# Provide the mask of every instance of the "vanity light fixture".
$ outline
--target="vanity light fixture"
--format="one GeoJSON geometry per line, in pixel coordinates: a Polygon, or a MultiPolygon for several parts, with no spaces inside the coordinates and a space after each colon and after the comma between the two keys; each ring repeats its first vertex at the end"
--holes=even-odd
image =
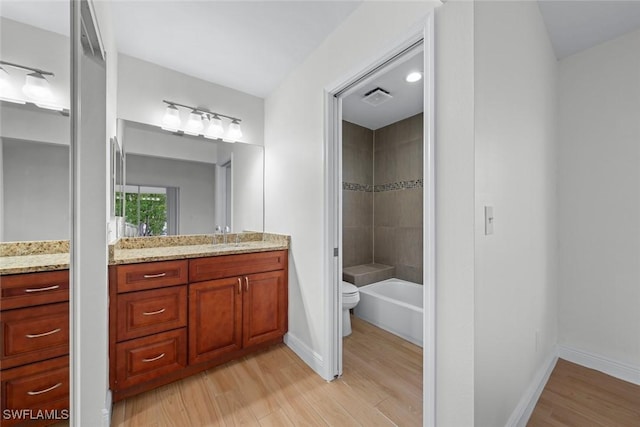
{"type": "Polygon", "coordinates": [[[162,120],[161,128],[168,131],[176,133],[182,133],[195,136],[202,135],[206,138],[213,139],[223,139],[227,142],[235,142],[242,137],[242,131],[240,125],[241,119],[214,112],[201,108],[193,107],[171,101],[163,100],[164,103],[168,105],[162,120]],[[181,122],[178,107],[182,107],[191,110],[188,120],[184,128],[181,128],[181,122]],[[222,117],[231,121],[225,134],[222,117]]]}
{"type": "Polygon", "coordinates": [[[41,108],[64,112],[64,108],[56,104],[51,91],[50,85],[45,76],[54,76],[53,73],[39,69],[5,61],[0,61],[0,64],[31,72],[26,75],[25,82],[22,91],[26,97],[26,101],[5,94],[11,89],[9,75],[5,68],[0,66],[0,91],[1,89],[0,99],[11,102],[24,104],[28,101],[41,108]]]}
{"type": "Polygon", "coordinates": [[[171,104],[166,107],[165,113],[162,120],[162,129],[173,132],[177,132],[181,122],[180,120],[179,111],[175,105],[171,104]]]}
{"type": "Polygon", "coordinates": [[[410,83],[413,83],[418,81],[422,79],[422,73],[417,71],[413,71],[415,72],[412,72],[407,75],[405,80],[410,83]]]}
{"type": "Polygon", "coordinates": [[[209,126],[206,131],[204,135],[205,138],[214,139],[219,139],[223,137],[224,133],[224,129],[222,123],[222,121],[218,115],[214,114],[209,120],[209,126]]]}
{"type": "Polygon", "coordinates": [[[195,136],[199,135],[204,127],[202,116],[195,108],[190,114],[184,131],[187,134],[195,136]]]}
{"type": "Polygon", "coordinates": [[[242,133],[241,128],[237,120],[233,120],[229,126],[228,129],[226,136],[226,140],[230,142],[234,142],[241,138],[242,137],[242,133]]]}

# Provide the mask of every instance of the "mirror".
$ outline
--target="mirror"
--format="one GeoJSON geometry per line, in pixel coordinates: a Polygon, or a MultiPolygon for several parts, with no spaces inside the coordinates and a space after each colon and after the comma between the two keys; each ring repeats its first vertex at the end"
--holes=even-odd
{"type": "Polygon", "coordinates": [[[125,180],[124,173],[125,169],[124,162],[125,160],[121,143],[121,139],[117,136],[111,138],[110,143],[111,150],[110,159],[110,213],[109,236],[109,243],[124,235],[124,212],[125,208],[124,193],[124,186],[125,180]]]}
{"type": "Polygon", "coordinates": [[[213,234],[217,226],[230,228],[231,232],[254,231],[264,231],[264,152],[262,146],[242,143],[232,143],[171,133],[150,125],[124,120],[118,120],[126,167],[124,192],[119,195],[124,212],[123,236],[143,236],[183,234],[213,234]]]}
{"type": "Polygon", "coordinates": [[[66,240],[70,237],[69,188],[69,157],[70,123],[68,110],[70,103],[70,67],[69,2],[41,2],[3,1],[0,13],[0,80],[0,241],[66,240]],[[48,94],[26,89],[27,76],[35,70],[42,71],[49,89],[48,94]]]}

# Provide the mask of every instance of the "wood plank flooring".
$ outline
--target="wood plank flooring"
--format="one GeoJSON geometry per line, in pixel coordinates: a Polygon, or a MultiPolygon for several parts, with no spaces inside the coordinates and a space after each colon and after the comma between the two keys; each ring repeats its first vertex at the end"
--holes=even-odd
{"type": "Polygon", "coordinates": [[[113,408],[112,427],[182,426],[231,426],[241,424],[259,426],[422,426],[422,349],[352,316],[353,334],[344,340],[343,377],[333,382],[325,382],[307,366],[287,346],[279,345],[258,353],[117,403],[113,408]]]}
{"type": "Polygon", "coordinates": [[[640,426],[640,386],[623,381],[594,370],[583,367],[564,360],[559,359],[539,399],[527,426],[532,427],[551,426],[555,427],[572,426],[588,427],[592,426],[623,427],[640,426]]]}

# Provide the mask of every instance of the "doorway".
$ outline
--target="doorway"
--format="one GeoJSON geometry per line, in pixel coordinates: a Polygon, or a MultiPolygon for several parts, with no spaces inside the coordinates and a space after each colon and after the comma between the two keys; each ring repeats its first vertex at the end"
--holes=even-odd
{"type": "MultiPolygon", "coordinates": [[[[427,426],[435,426],[435,257],[434,178],[435,174],[434,155],[434,73],[433,17],[430,13],[420,32],[414,34],[375,62],[366,66],[358,73],[344,79],[342,84],[326,92],[326,119],[327,123],[325,153],[327,160],[327,192],[326,197],[327,215],[326,240],[330,245],[325,265],[330,282],[327,288],[327,300],[329,304],[329,325],[330,369],[333,376],[337,377],[343,374],[342,358],[343,354],[342,331],[343,327],[342,294],[343,264],[345,251],[343,235],[343,185],[350,185],[343,180],[343,123],[345,100],[381,75],[405,62],[419,51],[423,52],[422,71],[424,89],[422,94],[423,114],[422,167],[423,171],[422,186],[423,205],[422,220],[422,263],[423,305],[424,309],[422,339],[424,344],[423,361],[423,423],[427,426]]],[[[381,92],[373,93],[375,97],[384,98],[392,93],[384,94],[384,87],[381,92]]],[[[367,186],[363,183],[363,189],[367,191],[367,186]]]]}

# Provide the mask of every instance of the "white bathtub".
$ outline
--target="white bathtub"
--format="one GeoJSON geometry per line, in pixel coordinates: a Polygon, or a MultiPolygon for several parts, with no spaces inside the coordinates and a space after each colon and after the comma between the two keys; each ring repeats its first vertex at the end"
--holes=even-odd
{"type": "Polygon", "coordinates": [[[393,278],[360,287],[360,301],[354,310],[354,314],[358,317],[381,328],[401,337],[421,347],[423,346],[423,285],[393,278]]]}

